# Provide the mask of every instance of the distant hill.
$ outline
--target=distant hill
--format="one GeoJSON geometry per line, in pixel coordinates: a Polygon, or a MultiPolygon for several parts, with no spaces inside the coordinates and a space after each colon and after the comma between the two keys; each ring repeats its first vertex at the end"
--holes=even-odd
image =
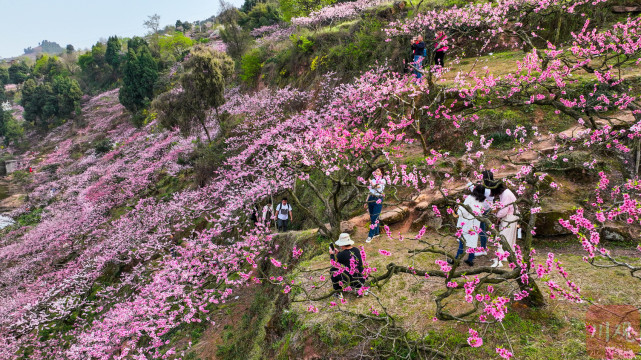
{"type": "Polygon", "coordinates": [[[30,47],[24,49],[24,55],[37,55],[42,53],[55,54],[59,54],[65,51],[58,43],[49,41],[44,39],[38,46],[34,48],[30,47]]]}
{"type": "Polygon", "coordinates": [[[63,53],[65,50],[65,48],[61,47],[58,43],[46,40],[44,40],[35,47],[28,47],[24,49],[24,53],[18,56],[5,58],[0,57],[0,61],[9,61],[25,56],[30,58],[36,60],[38,56],[45,53],[50,54],[57,55],[63,53]]]}

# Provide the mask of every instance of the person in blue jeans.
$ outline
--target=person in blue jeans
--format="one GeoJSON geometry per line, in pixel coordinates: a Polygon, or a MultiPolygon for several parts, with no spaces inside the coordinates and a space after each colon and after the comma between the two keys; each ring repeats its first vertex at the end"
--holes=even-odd
{"type": "Polygon", "coordinates": [[[412,41],[411,47],[413,56],[413,61],[412,65],[416,68],[412,71],[416,76],[417,79],[420,79],[422,77],[422,73],[417,70],[422,70],[422,62],[424,58],[426,46],[421,35],[420,35],[415,38],[412,41]]]}
{"type": "Polygon", "coordinates": [[[382,170],[379,168],[372,173],[372,179],[370,179],[369,192],[366,205],[364,206],[369,210],[371,224],[367,239],[366,240],[367,243],[371,242],[373,238],[380,235],[380,227],[378,221],[379,216],[382,210],[384,195],[384,190],[386,183],[385,178],[384,180],[382,170]]]}
{"type": "MultiPolygon", "coordinates": [[[[467,196],[463,204],[458,207],[457,214],[457,228],[461,230],[459,241],[459,245],[457,253],[455,257],[457,259],[462,256],[466,247],[474,249],[477,248],[478,244],[481,221],[475,217],[483,212],[485,198],[484,192],[485,188],[479,184],[474,187],[471,195],[467,196]]],[[[475,253],[469,253],[468,258],[465,262],[470,266],[474,266],[475,253]]],[[[448,263],[453,264],[452,260],[448,259],[448,263]]]]}
{"type": "MultiPolygon", "coordinates": [[[[483,180],[482,184],[485,189],[484,194],[486,199],[484,204],[483,215],[485,217],[489,214],[494,198],[491,194],[491,188],[493,187],[494,177],[492,171],[488,170],[485,170],[482,172],[483,176],[483,180]]],[[[480,244],[484,250],[474,254],[477,256],[487,255],[487,238],[486,225],[484,221],[481,221],[480,226],[481,233],[479,234],[480,244]]],[[[476,185],[469,181],[467,185],[471,192],[476,185]]]]}

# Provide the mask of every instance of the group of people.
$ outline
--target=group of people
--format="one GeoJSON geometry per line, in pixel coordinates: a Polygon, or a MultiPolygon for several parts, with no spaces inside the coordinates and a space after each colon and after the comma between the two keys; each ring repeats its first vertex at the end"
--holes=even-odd
{"type": "MultiPolygon", "coordinates": [[[[516,203],[517,199],[513,192],[505,187],[503,182],[495,181],[491,171],[485,170],[483,174],[483,179],[481,183],[467,183],[471,193],[459,207],[457,213],[457,225],[459,237],[459,246],[456,256],[457,260],[462,255],[465,247],[477,249],[480,241],[481,252],[471,252],[464,262],[470,266],[474,265],[475,256],[487,255],[487,220],[482,221],[479,216],[486,218],[490,211],[494,211],[496,217],[499,221],[499,230],[500,238],[504,236],[512,251],[518,235],[518,209],[516,203]],[[496,198],[499,202],[499,206],[492,206],[496,198]]],[[[492,267],[503,267],[502,261],[497,256],[493,261],[492,267]]],[[[497,247],[497,253],[504,252],[500,242],[497,247]]]]}
{"type": "MultiPolygon", "coordinates": [[[[422,35],[419,35],[411,40],[411,47],[413,59],[412,64],[414,68],[413,72],[419,80],[422,76],[422,65],[423,61],[427,56],[427,47],[423,39],[422,35]]],[[[442,31],[438,31],[435,35],[434,44],[434,64],[443,68],[444,64],[445,52],[448,50],[446,34],[442,31]]]]}
{"type": "MultiPolygon", "coordinates": [[[[483,174],[483,180],[478,183],[469,182],[467,186],[471,192],[457,210],[459,243],[456,259],[462,256],[466,247],[479,250],[479,239],[481,251],[469,253],[468,257],[465,261],[469,266],[473,266],[475,257],[487,255],[487,244],[488,236],[487,227],[488,215],[493,211],[499,222],[499,233],[501,238],[505,238],[512,251],[518,235],[518,210],[516,197],[512,191],[508,189],[502,181],[495,181],[492,171],[485,170],[483,174]],[[498,200],[498,205],[493,204],[498,200]]],[[[342,298],[342,292],[350,290],[360,295],[368,294],[360,290],[365,282],[362,275],[363,265],[361,250],[352,246],[354,242],[347,233],[342,233],[334,244],[339,248],[330,245],[329,251],[331,266],[330,273],[335,296],[342,298]]],[[[378,219],[382,209],[386,182],[383,176],[382,169],[378,168],[372,173],[372,177],[369,181],[369,192],[366,205],[369,211],[371,225],[366,242],[370,242],[380,234],[378,219]]],[[[503,263],[498,256],[493,260],[491,267],[503,267],[503,263]]],[[[495,252],[503,253],[503,246],[499,243],[495,252]]]]}
{"type": "MultiPolygon", "coordinates": [[[[493,211],[499,222],[499,234],[506,239],[512,251],[516,241],[518,232],[518,210],[514,193],[505,187],[503,182],[495,180],[491,171],[485,170],[483,174],[483,180],[478,183],[469,182],[467,186],[471,193],[457,209],[459,244],[456,259],[462,256],[466,248],[479,249],[479,241],[482,252],[470,252],[465,263],[472,267],[476,256],[487,255],[487,224],[489,213],[493,211]],[[499,202],[499,206],[494,206],[495,199],[499,202]]],[[[361,250],[352,246],[354,242],[347,233],[342,233],[329,249],[331,265],[330,274],[336,297],[342,298],[342,291],[351,290],[357,292],[360,296],[368,293],[360,291],[365,282],[362,275],[363,265],[361,250]]],[[[379,217],[382,211],[386,184],[382,168],[377,168],[369,179],[368,194],[365,205],[370,217],[370,226],[366,242],[369,243],[380,235],[379,217]]],[[[293,208],[284,197],[275,209],[271,203],[265,205],[260,214],[255,207],[252,212],[252,221],[262,224],[268,228],[272,227],[272,222],[275,218],[278,231],[286,232],[293,215],[293,208]]],[[[502,261],[496,256],[491,267],[503,267],[502,261]]],[[[497,253],[504,253],[500,242],[497,247],[497,253]]]]}
{"type": "Polygon", "coordinates": [[[289,203],[287,198],[283,197],[280,203],[275,208],[271,202],[263,206],[262,211],[259,211],[255,205],[251,211],[250,221],[254,224],[261,224],[268,229],[271,229],[274,219],[275,221],[277,230],[281,232],[287,232],[290,222],[293,217],[292,213],[293,209],[289,203]]]}

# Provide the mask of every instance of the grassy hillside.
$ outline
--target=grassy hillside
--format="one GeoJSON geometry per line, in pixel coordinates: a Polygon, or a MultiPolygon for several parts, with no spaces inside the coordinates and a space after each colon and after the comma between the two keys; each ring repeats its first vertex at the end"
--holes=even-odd
{"type": "Polygon", "coordinates": [[[447,1],[362,1],[315,4],[298,1],[258,4],[247,0],[241,11],[226,6],[210,25],[170,27],[143,38],[112,39],[86,53],[16,65],[6,79],[22,81],[5,96],[12,108],[1,111],[6,158],[21,159],[20,169],[8,178],[15,224],[0,231],[0,359],[312,359],[373,358],[377,359],[468,358],[584,359],[588,357],[586,312],[590,306],[639,305],[639,197],[641,60],[641,18],[609,11],[622,2],[524,1],[501,3],[447,1]],[[455,258],[459,236],[456,215],[468,193],[467,181],[477,182],[488,169],[516,195],[516,222],[524,235],[510,247],[497,214],[509,204],[493,203],[494,212],[473,214],[490,232],[489,253],[470,266],[455,258]],[[327,246],[346,230],[365,255],[368,296],[332,290],[327,246]],[[380,237],[365,243],[372,224],[364,204],[372,171],[382,167],[386,186],[380,237]],[[285,197],[295,209],[289,234],[251,222],[251,212],[285,197]],[[412,72],[408,41],[421,33],[429,49],[420,81],[412,72]],[[432,64],[436,30],[446,30],[449,47],[444,68],[432,64]],[[504,268],[489,266],[496,255],[505,256],[504,268]],[[494,255],[498,242],[509,252],[494,255]]]}

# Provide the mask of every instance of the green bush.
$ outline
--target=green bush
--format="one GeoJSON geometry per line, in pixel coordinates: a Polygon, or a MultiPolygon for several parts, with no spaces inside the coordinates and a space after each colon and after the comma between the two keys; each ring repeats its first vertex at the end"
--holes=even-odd
{"type": "Polygon", "coordinates": [[[262,58],[261,53],[259,49],[254,49],[247,53],[242,57],[241,62],[241,72],[240,77],[245,83],[252,84],[256,81],[261,72],[262,66],[263,66],[261,58],[262,58]]]}
{"type": "Polygon", "coordinates": [[[40,222],[41,216],[42,213],[44,209],[42,208],[37,208],[30,212],[26,213],[23,214],[16,218],[15,221],[22,226],[27,226],[34,225],[40,222]]]}
{"type": "Polygon", "coordinates": [[[95,141],[93,144],[93,147],[96,152],[96,154],[103,154],[108,152],[112,149],[113,145],[110,139],[106,138],[95,141]]]}
{"type": "Polygon", "coordinates": [[[186,157],[180,157],[177,162],[182,165],[188,165],[193,166],[195,180],[200,186],[205,185],[208,180],[212,177],[217,169],[219,169],[225,158],[223,150],[225,145],[224,140],[220,138],[216,138],[212,142],[207,144],[203,143],[199,143],[192,153],[191,153],[186,157]]]}
{"type": "Polygon", "coordinates": [[[290,39],[295,46],[302,52],[307,53],[311,51],[314,44],[314,42],[307,37],[303,35],[300,35],[294,34],[290,36],[290,39]]]}

